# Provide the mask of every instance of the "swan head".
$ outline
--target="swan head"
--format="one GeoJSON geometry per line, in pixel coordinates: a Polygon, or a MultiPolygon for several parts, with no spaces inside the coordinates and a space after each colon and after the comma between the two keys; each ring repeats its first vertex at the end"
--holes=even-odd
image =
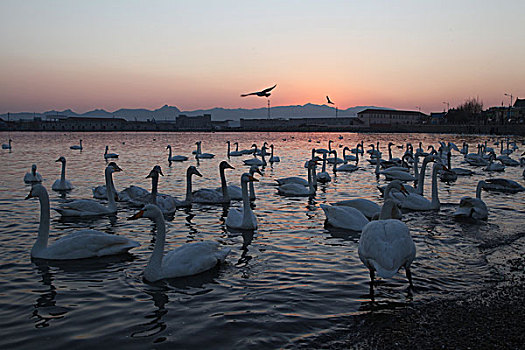
{"type": "Polygon", "coordinates": [[[34,184],[31,189],[29,193],[25,198],[25,200],[27,200],[31,198],[37,198],[47,192],[44,186],[40,184],[34,184]]]}
{"type": "Polygon", "coordinates": [[[36,174],[37,167],[36,163],[35,165],[34,163],[31,168],[32,170],[33,175],[35,172],[36,174]]]}
{"type": "Polygon", "coordinates": [[[198,141],[194,144],[199,145],[203,142],[202,141],[198,141]]]}
{"type": "Polygon", "coordinates": [[[67,163],[66,162],[66,161],[65,157],[62,156],[58,158],[55,162],[67,163]]]}
{"type": "Polygon", "coordinates": [[[171,149],[171,145],[167,145],[166,149],[171,149]]]}
{"type": "Polygon", "coordinates": [[[140,210],[135,214],[128,218],[128,220],[136,220],[140,218],[145,218],[154,219],[158,217],[163,217],[163,215],[160,209],[157,205],[151,204],[147,204],[140,210]]]}
{"type": "Polygon", "coordinates": [[[256,173],[260,174],[261,176],[263,175],[259,168],[257,167],[259,166],[253,165],[250,168],[249,172],[252,176],[256,173]]]}
{"type": "Polygon", "coordinates": [[[110,162],[107,167],[108,168],[113,172],[120,172],[123,170],[114,162],[110,162]]]}
{"type": "Polygon", "coordinates": [[[388,147],[394,146],[395,144],[391,142],[389,142],[388,145],[388,147]]]}
{"type": "Polygon", "coordinates": [[[158,165],[157,165],[153,167],[153,168],[150,172],[146,178],[158,177],[159,175],[164,176],[162,172],[161,167],[158,165]]]}
{"type": "Polygon", "coordinates": [[[229,162],[223,161],[222,161],[219,166],[220,169],[236,169],[228,163],[229,162]]]}
{"type": "Polygon", "coordinates": [[[260,181],[248,173],[244,173],[241,177],[241,182],[258,182],[260,181]]]}
{"type": "Polygon", "coordinates": [[[197,169],[195,166],[192,166],[188,167],[187,171],[187,175],[191,176],[192,175],[196,175],[200,177],[202,177],[202,175],[197,169]]]}
{"type": "Polygon", "coordinates": [[[401,219],[402,215],[402,213],[398,205],[394,200],[390,199],[386,199],[382,207],[379,216],[380,221],[381,220],[392,219],[401,219]]]}

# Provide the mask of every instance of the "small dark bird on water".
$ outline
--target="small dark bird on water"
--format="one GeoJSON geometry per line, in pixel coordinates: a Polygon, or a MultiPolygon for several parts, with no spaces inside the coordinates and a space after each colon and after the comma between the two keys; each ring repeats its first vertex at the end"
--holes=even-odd
{"type": "Polygon", "coordinates": [[[329,96],[326,96],[327,102],[329,104],[335,104],[330,100],[329,96]]]}
{"type": "Polygon", "coordinates": [[[274,86],[263,90],[262,91],[245,94],[241,94],[241,97],[244,97],[252,95],[256,95],[260,97],[268,97],[271,95],[270,92],[272,90],[277,86],[275,84],[274,86]]]}

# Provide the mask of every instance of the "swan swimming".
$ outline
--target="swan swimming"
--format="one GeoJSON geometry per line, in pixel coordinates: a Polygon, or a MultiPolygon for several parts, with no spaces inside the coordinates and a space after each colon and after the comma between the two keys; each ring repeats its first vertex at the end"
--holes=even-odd
{"type": "Polygon", "coordinates": [[[291,197],[300,196],[302,197],[315,195],[315,189],[313,181],[313,173],[316,165],[316,161],[310,161],[308,169],[308,187],[305,187],[304,185],[296,183],[285,183],[278,187],[278,194],[291,197]]]}
{"type": "Polygon", "coordinates": [[[227,183],[225,175],[225,169],[236,169],[224,160],[219,165],[219,169],[221,184],[221,193],[213,189],[199,189],[193,193],[193,203],[212,204],[222,204],[230,202],[227,183]]]}
{"type": "Polygon", "coordinates": [[[242,195],[243,208],[231,208],[229,211],[225,222],[227,227],[244,230],[257,230],[257,219],[252,210],[250,205],[250,201],[248,193],[248,182],[257,182],[258,180],[248,173],[244,173],[241,177],[242,195]]]}
{"type": "Polygon", "coordinates": [[[83,150],[82,141],[82,139],[79,140],[79,145],[76,145],[70,146],[70,149],[77,150],[83,150]]]}
{"type": "Polygon", "coordinates": [[[37,168],[36,164],[33,164],[31,170],[31,172],[26,173],[24,177],[24,182],[29,184],[34,183],[38,183],[42,182],[42,176],[37,172],[37,168]]]}
{"type": "Polygon", "coordinates": [[[105,148],[104,158],[107,159],[111,159],[118,158],[119,156],[118,154],[114,153],[108,153],[109,149],[109,146],[106,145],[105,148]]]}
{"type": "Polygon", "coordinates": [[[8,144],[2,144],[2,149],[7,149],[11,150],[12,148],[12,144],[11,146],[12,141],[10,138],[8,141],[8,144]]]}
{"type": "Polygon", "coordinates": [[[488,210],[486,205],[481,199],[481,192],[482,188],[487,184],[484,180],[478,182],[476,190],[476,197],[474,198],[468,196],[461,198],[458,208],[454,213],[453,216],[457,218],[471,218],[477,220],[487,220],[488,216],[488,210]]]}
{"type": "Polygon", "coordinates": [[[60,179],[57,179],[52,186],[52,190],[57,191],[68,191],[73,189],[73,187],[71,183],[65,178],[66,165],[66,161],[65,157],[61,156],[55,161],[57,162],[61,162],[62,164],[61,176],[60,179]]]}
{"type": "Polygon", "coordinates": [[[108,206],[104,206],[98,202],[91,199],[81,199],[62,204],[57,208],[52,208],[64,217],[90,217],[110,215],[115,215],[117,211],[115,200],[115,194],[111,185],[111,178],[113,173],[123,171],[112,161],[105,169],[105,175],[106,187],[108,191],[108,206]]]}
{"type": "Polygon", "coordinates": [[[155,224],[157,229],[155,245],[149,261],[144,271],[144,278],[148,281],[153,282],[164,279],[181,277],[195,275],[208,270],[225,261],[226,256],[230,253],[230,249],[221,249],[220,243],[208,241],[189,243],[180,246],[164,255],[164,251],[166,232],[164,217],[160,209],[155,204],[149,204],[127,220],[135,220],[143,217],[151,219],[155,224]]]}
{"type": "Polygon", "coordinates": [[[168,158],[168,162],[182,162],[188,160],[188,158],[187,156],[177,155],[172,155],[172,149],[171,145],[169,145],[165,148],[170,151],[169,152],[168,158]]]}
{"type": "Polygon", "coordinates": [[[48,242],[50,223],[50,210],[49,197],[45,187],[40,184],[35,184],[26,199],[33,198],[38,198],[40,202],[40,220],[37,240],[31,250],[31,256],[35,258],[58,260],[63,260],[80,259],[105,256],[125,253],[132,248],[140,246],[137,242],[121,236],[108,234],[103,232],[89,229],[81,230],[62,237],[58,239],[52,244],[48,246],[48,242]]]}

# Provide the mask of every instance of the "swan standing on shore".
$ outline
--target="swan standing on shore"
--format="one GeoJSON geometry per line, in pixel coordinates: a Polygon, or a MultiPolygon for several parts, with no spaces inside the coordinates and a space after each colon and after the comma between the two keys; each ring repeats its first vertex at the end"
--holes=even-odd
{"type": "Polygon", "coordinates": [[[109,149],[109,146],[106,145],[105,148],[104,158],[107,159],[114,159],[119,157],[119,155],[115,153],[108,153],[109,149]]]}
{"type": "Polygon", "coordinates": [[[225,222],[227,227],[244,230],[257,230],[257,219],[252,210],[250,204],[250,199],[248,193],[248,182],[255,182],[259,181],[250,174],[246,173],[241,176],[242,197],[243,207],[241,208],[231,208],[229,211],[225,222]]]}
{"type": "Polygon", "coordinates": [[[221,184],[221,193],[213,189],[199,189],[193,193],[193,203],[212,204],[224,204],[230,202],[230,196],[229,196],[227,183],[225,175],[225,169],[236,169],[224,160],[219,165],[219,169],[221,184]]]}
{"type": "Polygon", "coordinates": [[[34,183],[38,183],[42,182],[42,176],[37,172],[37,168],[36,164],[33,164],[31,170],[31,172],[26,173],[24,177],[24,182],[29,184],[34,183]]]}
{"type": "Polygon", "coordinates": [[[170,151],[169,152],[168,158],[168,162],[180,162],[188,160],[188,158],[187,156],[177,155],[172,156],[172,149],[171,145],[169,145],[165,148],[170,151]]]}
{"type": "Polygon", "coordinates": [[[56,240],[53,244],[48,246],[48,241],[50,225],[50,208],[49,197],[45,187],[40,184],[35,184],[26,199],[33,198],[38,198],[40,203],[40,220],[37,240],[31,250],[31,257],[36,258],[56,260],[62,260],[81,259],[126,253],[129,249],[140,246],[140,244],[130,239],[120,236],[112,235],[99,231],[87,229],[78,231],[62,237],[56,240]]]}
{"type": "Polygon", "coordinates": [[[476,197],[474,198],[468,196],[461,198],[458,209],[454,212],[453,216],[457,218],[471,218],[477,220],[487,220],[488,216],[488,210],[486,205],[481,199],[481,192],[482,188],[486,185],[485,181],[479,181],[477,185],[476,192],[476,197]]]}
{"type": "Polygon", "coordinates": [[[61,176],[60,179],[56,180],[52,186],[52,190],[57,191],[68,191],[73,189],[73,187],[71,183],[65,178],[66,166],[66,161],[65,157],[61,156],[55,161],[57,162],[61,162],[62,164],[61,176]]]}
{"type": "Polygon", "coordinates": [[[111,215],[115,215],[117,211],[115,200],[115,194],[111,185],[111,178],[113,173],[123,171],[112,161],[105,169],[105,180],[108,193],[108,205],[107,207],[94,200],[88,199],[82,199],[76,200],[60,205],[59,208],[52,208],[64,217],[89,217],[111,215]]]}
{"type": "Polygon", "coordinates": [[[79,145],[76,145],[70,146],[70,149],[77,150],[83,150],[82,141],[82,139],[79,140],[79,145]]]}
{"type": "Polygon", "coordinates": [[[135,220],[144,217],[152,220],[157,228],[155,245],[149,261],[144,271],[144,278],[148,281],[153,282],[164,279],[181,277],[195,275],[208,270],[214,267],[219,263],[224,262],[226,257],[229,253],[231,249],[221,249],[220,244],[216,242],[207,241],[203,242],[189,243],[180,246],[164,255],[164,251],[166,232],[166,228],[164,218],[162,212],[156,205],[149,204],[127,220],[135,220]]]}
{"type": "Polygon", "coordinates": [[[394,219],[390,219],[391,214],[394,209],[395,203],[391,200],[386,199],[380,214],[379,220],[370,222],[363,228],[359,242],[358,251],[359,257],[365,266],[369,269],[371,282],[371,291],[373,291],[373,283],[375,276],[375,271],[381,278],[389,278],[396,274],[401,267],[405,268],[407,278],[411,287],[413,286],[410,266],[416,255],[416,248],[407,225],[399,220],[394,219]]]}

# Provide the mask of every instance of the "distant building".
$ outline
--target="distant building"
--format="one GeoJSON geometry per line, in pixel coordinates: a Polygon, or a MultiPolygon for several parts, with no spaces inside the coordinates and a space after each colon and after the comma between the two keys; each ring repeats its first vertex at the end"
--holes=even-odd
{"type": "Polygon", "coordinates": [[[205,114],[201,116],[189,116],[180,114],[177,118],[175,125],[180,130],[211,130],[212,128],[211,114],[205,114]]]}
{"type": "Polygon", "coordinates": [[[367,109],[357,113],[358,118],[366,127],[381,126],[404,125],[418,124],[429,116],[418,111],[387,110],[381,109],[367,109]]]}
{"type": "Polygon", "coordinates": [[[446,117],[447,113],[445,112],[432,112],[428,120],[428,124],[438,125],[439,124],[445,124],[446,122],[446,117]]]}
{"type": "Polygon", "coordinates": [[[339,118],[329,117],[321,117],[317,118],[293,118],[287,119],[283,118],[261,119],[240,119],[240,126],[242,129],[253,130],[287,130],[291,129],[296,130],[308,130],[313,128],[320,129],[324,129],[343,128],[356,125],[360,125],[360,121],[354,117],[343,117],[339,118]]]}

